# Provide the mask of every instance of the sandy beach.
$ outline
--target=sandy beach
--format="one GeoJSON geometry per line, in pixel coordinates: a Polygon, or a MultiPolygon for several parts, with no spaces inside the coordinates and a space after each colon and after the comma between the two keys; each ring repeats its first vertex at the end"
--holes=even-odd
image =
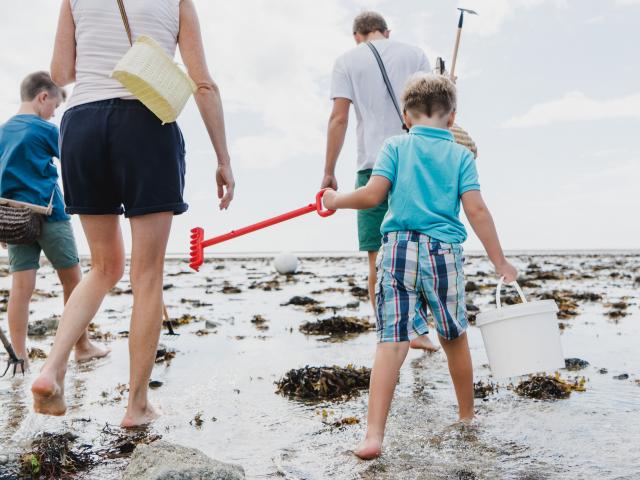
{"type": "MultiPolygon", "coordinates": [[[[574,382],[584,377],[585,392],[573,391],[567,399],[539,400],[521,397],[504,381],[493,391],[477,392],[477,422],[470,427],[456,426],[455,400],[443,354],[412,353],[402,370],[383,458],[370,463],[358,461],[349,451],[364,434],[367,390],[343,399],[307,401],[276,394],[276,384],[292,368],[331,366],[371,367],[376,334],[371,330],[347,335],[306,335],[299,330],[302,324],[339,316],[370,323],[370,307],[359,288],[365,283],[366,261],[361,257],[302,257],[300,272],[288,277],[275,274],[269,258],[211,258],[198,273],[191,272],[182,258],[166,260],[165,299],[177,336],[163,334],[160,341],[164,348],[154,369],[152,398],[164,415],[147,432],[127,433],[108,423],[119,420],[126,404],[128,364],[127,341],[130,301],[129,282],[123,281],[107,298],[94,322],[93,336],[114,350],[108,358],[84,364],[71,363],[66,386],[69,409],[66,418],[48,418],[32,413],[29,385],[43,360],[34,358],[30,374],[0,380],[0,479],[20,478],[20,459],[31,451],[37,434],[70,432],[77,437],[69,448],[85,450],[93,460],[90,467],[67,478],[118,479],[129,460],[121,438],[133,435],[132,443],[157,439],[197,448],[216,459],[241,465],[249,478],[319,479],[324,478],[459,479],[634,478],[640,470],[640,453],[629,446],[640,444],[640,366],[636,339],[640,333],[638,293],[640,278],[640,253],[581,253],[521,254],[514,258],[524,277],[520,280],[529,298],[553,297],[561,307],[560,321],[564,357],[584,359],[590,364],[576,371],[560,370],[561,378],[574,382]],[[315,300],[310,306],[285,305],[296,295],[315,300]]],[[[61,291],[49,266],[41,269],[31,315],[32,333],[39,333],[36,322],[62,313],[61,291]]],[[[483,309],[491,304],[496,281],[485,258],[468,256],[468,304],[483,309]]],[[[479,330],[472,326],[469,332],[476,382],[493,384],[479,330]]],[[[29,337],[30,346],[48,353],[52,335],[29,337]]],[[[6,306],[10,278],[2,265],[2,308],[6,306]]],[[[6,330],[5,314],[0,322],[6,330]]]]}

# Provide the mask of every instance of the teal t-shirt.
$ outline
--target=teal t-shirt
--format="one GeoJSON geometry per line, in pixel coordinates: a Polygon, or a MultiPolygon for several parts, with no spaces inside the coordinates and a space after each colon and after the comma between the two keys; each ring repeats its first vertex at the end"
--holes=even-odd
{"type": "Polygon", "coordinates": [[[58,185],[58,171],[53,161],[54,157],[59,159],[59,150],[58,143],[59,135],[57,127],[35,115],[21,114],[13,117],[0,127],[0,197],[47,207],[53,192],[53,211],[51,216],[46,217],[47,221],[62,221],[70,218],[65,212],[65,207],[61,191],[58,185]]]}
{"type": "Polygon", "coordinates": [[[472,153],[466,148],[455,143],[453,135],[447,130],[421,126],[413,126],[408,134],[391,137],[384,144],[371,174],[386,177],[392,184],[389,194],[389,208],[381,227],[381,233],[400,231],[417,231],[445,243],[463,243],[467,237],[467,232],[459,217],[461,197],[467,191],[480,189],[475,161],[472,153]]]}

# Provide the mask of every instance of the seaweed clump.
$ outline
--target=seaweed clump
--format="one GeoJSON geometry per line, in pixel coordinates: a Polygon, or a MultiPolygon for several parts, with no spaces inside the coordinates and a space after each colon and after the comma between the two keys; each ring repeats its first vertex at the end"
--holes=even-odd
{"type": "Polygon", "coordinates": [[[562,379],[557,373],[556,376],[536,375],[527,380],[523,381],[514,388],[515,391],[518,395],[535,399],[545,400],[560,399],[567,399],[573,391],[585,391],[584,385],[586,381],[584,377],[574,380],[573,382],[562,379]]]}
{"type": "Polygon", "coordinates": [[[494,393],[498,392],[498,385],[490,382],[485,383],[482,381],[474,383],[474,398],[479,399],[485,399],[494,393]]]}
{"type": "Polygon", "coordinates": [[[38,435],[33,442],[31,451],[21,456],[21,474],[30,478],[64,478],[69,475],[87,470],[93,466],[96,461],[91,451],[91,446],[83,445],[73,448],[77,437],[71,433],[55,434],[45,432],[38,435]]]}
{"type": "Polygon", "coordinates": [[[330,318],[320,320],[316,322],[306,322],[299,327],[302,333],[314,335],[323,335],[338,336],[353,333],[360,333],[374,329],[375,325],[365,319],[354,317],[334,316],[330,318]]]}
{"type": "Polygon", "coordinates": [[[371,370],[365,367],[356,368],[351,365],[344,367],[335,366],[329,367],[306,367],[299,369],[291,369],[280,381],[276,382],[277,388],[276,393],[303,400],[320,400],[344,398],[349,398],[368,388],[371,370]]]}

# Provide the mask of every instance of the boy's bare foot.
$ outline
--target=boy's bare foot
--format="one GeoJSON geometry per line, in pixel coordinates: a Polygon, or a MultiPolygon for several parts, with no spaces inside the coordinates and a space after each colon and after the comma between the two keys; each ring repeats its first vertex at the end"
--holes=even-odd
{"type": "Polygon", "coordinates": [[[62,383],[54,376],[43,373],[41,373],[39,377],[34,381],[31,387],[34,399],[34,408],[35,412],[46,415],[60,416],[65,414],[66,410],[66,404],[64,398],[64,392],[62,383]]]}
{"type": "Polygon", "coordinates": [[[122,428],[134,428],[150,424],[159,417],[159,413],[149,404],[147,404],[146,408],[139,410],[128,407],[121,424],[122,428]]]}
{"type": "Polygon", "coordinates": [[[75,351],[74,355],[77,362],[81,362],[88,361],[93,359],[102,358],[108,355],[112,351],[106,347],[102,347],[94,343],[89,341],[81,345],[76,345],[74,349],[75,351]]]}
{"type": "Polygon", "coordinates": [[[371,460],[380,457],[382,450],[382,440],[374,438],[365,438],[364,442],[353,452],[358,458],[365,460],[371,460]]]}
{"type": "Polygon", "coordinates": [[[440,347],[432,343],[430,339],[427,335],[422,335],[410,341],[410,348],[415,349],[421,349],[427,352],[432,353],[437,352],[440,348],[440,347]]]}

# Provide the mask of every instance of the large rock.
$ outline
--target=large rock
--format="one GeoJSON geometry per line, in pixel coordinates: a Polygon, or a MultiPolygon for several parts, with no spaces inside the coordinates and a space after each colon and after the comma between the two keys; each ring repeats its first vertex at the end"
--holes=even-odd
{"type": "Polygon", "coordinates": [[[148,445],[141,444],[135,449],[130,462],[123,475],[122,480],[241,480],[246,478],[242,467],[224,463],[211,459],[199,450],[181,446],[162,441],[157,441],[148,445]]]}

